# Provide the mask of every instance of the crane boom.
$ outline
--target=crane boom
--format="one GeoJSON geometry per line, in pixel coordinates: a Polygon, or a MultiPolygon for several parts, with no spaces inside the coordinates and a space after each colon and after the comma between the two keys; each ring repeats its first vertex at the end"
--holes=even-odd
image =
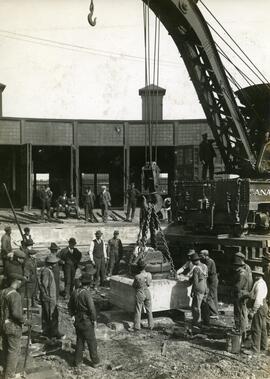
{"type": "Polygon", "coordinates": [[[250,140],[250,132],[244,116],[236,102],[236,98],[228,80],[215,43],[206,21],[196,4],[197,0],[143,0],[159,18],[175,42],[188,71],[209,124],[225,165],[226,173],[236,173],[242,176],[255,176],[258,152],[254,147],[250,140]]]}

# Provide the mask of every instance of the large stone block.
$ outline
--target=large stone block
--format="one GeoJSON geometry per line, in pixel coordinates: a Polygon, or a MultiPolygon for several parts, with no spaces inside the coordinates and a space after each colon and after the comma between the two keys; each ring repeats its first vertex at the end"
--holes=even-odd
{"type": "MultiPolygon", "coordinates": [[[[187,283],[169,279],[160,279],[156,280],[153,280],[149,288],[152,296],[152,308],[154,312],[181,308],[189,308],[191,300],[190,297],[191,287],[186,285],[187,283]]],[[[135,306],[135,289],[132,287],[133,279],[119,276],[112,276],[110,283],[111,288],[110,299],[111,303],[128,312],[134,312],[135,306]]]]}

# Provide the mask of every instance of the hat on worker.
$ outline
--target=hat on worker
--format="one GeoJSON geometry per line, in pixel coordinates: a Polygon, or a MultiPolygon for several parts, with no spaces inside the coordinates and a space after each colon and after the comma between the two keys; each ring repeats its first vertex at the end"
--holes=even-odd
{"type": "Polygon", "coordinates": [[[71,237],[68,241],[69,244],[76,245],[76,243],[77,243],[75,238],[71,237]]]}
{"type": "Polygon", "coordinates": [[[246,256],[242,253],[240,251],[236,253],[235,252],[235,256],[240,258],[244,260],[246,259],[246,256]]]}
{"type": "Polygon", "coordinates": [[[26,282],[26,278],[22,275],[18,273],[10,273],[8,277],[9,281],[19,280],[23,282],[26,282]]]}
{"type": "Polygon", "coordinates": [[[45,259],[45,261],[46,263],[55,264],[59,262],[59,258],[58,258],[53,254],[48,255],[45,259]]]}
{"type": "Polygon", "coordinates": [[[141,270],[145,269],[145,268],[147,265],[145,261],[141,259],[137,262],[137,266],[139,270],[141,270]]]}
{"type": "Polygon", "coordinates": [[[25,233],[30,232],[30,228],[28,227],[26,227],[23,229],[25,233]]]}
{"type": "Polygon", "coordinates": [[[186,254],[189,256],[190,256],[196,253],[194,249],[189,249],[188,253],[186,254]]]}
{"type": "Polygon", "coordinates": [[[206,137],[209,135],[207,133],[203,133],[202,136],[203,137],[207,136],[206,137]]]}
{"type": "Polygon", "coordinates": [[[56,243],[52,242],[51,241],[51,245],[49,247],[50,250],[59,250],[59,248],[56,243]]]}
{"type": "Polygon", "coordinates": [[[115,230],[113,234],[115,235],[119,235],[119,231],[117,230],[115,230]]]}
{"type": "Polygon", "coordinates": [[[101,237],[103,233],[99,230],[98,229],[95,233],[95,235],[101,237]]]}
{"type": "Polygon", "coordinates": [[[253,271],[252,269],[252,274],[256,274],[259,275],[264,276],[263,268],[260,266],[256,266],[255,266],[253,271]]]}
{"type": "Polygon", "coordinates": [[[233,265],[238,266],[243,266],[244,264],[243,259],[237,256],[235,256],[233,261],[233,265]]]}
{"type": "Polygon", "coordinates": [[[199,255],[196,253],[194,254],[192,254],[191,259],[193,261],[199,261],[200,259],[199,255]]]}
{"type": "Polygon", "coordinates": [[[81,277],[80,280],[82,284],[90,284],[92,282],[93,278],[91,273],[89,272],[84,272],[81,277]]]}
{"type": "Polygon", "coordinates": [[[207,255],[209,255],[209,251],[206,249],[204,249],[200,251],[200,254],[205,255],[209,256],[207,255]]]}
{"type": "Polygon", "coordinates": [[[26,258],[26,254],[21,250],[17,249],[19,250],[15,250],[14,253],[14,257],[25,259],[26,258]]]}

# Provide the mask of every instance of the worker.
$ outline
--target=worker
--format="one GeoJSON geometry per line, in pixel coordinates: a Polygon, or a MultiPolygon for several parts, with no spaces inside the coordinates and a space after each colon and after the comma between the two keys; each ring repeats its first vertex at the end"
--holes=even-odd
{"type": "Polygon", "coordinates": [[[143,260],[139,260],[137,264],[138,269],[139,273],[135,277],[132,285],[135,290],[135,297],[136,301],[135,305],[134,328],[135,332],[141,329],[141,316],[142,308],[144,307],[146,311],[148,318],[148,327],[152,330],[154,326],[152,311],[152,303],[151,294],[148,287],[150,286],[152,279],[151,273],[145,271],[145,267],[146,269],[146,264],[143,260]]]}
{"type": "Polygon", "coordinates": [[[267,297],[266,299],[268,308],[267,323],[267,333],[269,337],[270,335],[270,253],[266,252],[265,252],[263,256],[263,263],[264,275],[264,279],[267,285],[268,292],[267,293],[267,297]]]}
{"type": "Polygon", "coordinates": [[[10,282],[9,287],[1,291],[0,298],[0,334],[2,338],[2,349],[3,355],[2,359],[3,367],[3,378],[7,379],[11,378],[15,378],[16,370],[20,354],[21,345],[22,327],[23,324],[30,325],[30,321],[24,318],[23,313],[21,296],[19,295],[18,290],[21,285],[25,283],[25,279],[21,274],[13,273],[9,276],[10,282]]]}
{"type": "Polygon", "coordinates": [[[32,240],[33,242],[32,237],[30,233],[30,228],[28,227],[26,227],[22,230],[24,231],[23,236],[23,240],[32,240]]]}
{"type": "Polygon", "coordinates": [[[68,201],[67,192],[65,191],[63,191],[63,194],[59,196],[57,200],[56,213],[56,217],[59,218],[59,213],[63,211],[68,219],[69,214],[68,209],[68,201]]]}
{"type": "Polygon", "coordinates": [[[111,196],[105,185],[101,186],[101,191],[99,195],[99,200],[102,216],[103,221],[105,224],[108,220],[108,215],[109,209],[111,206],[111,196]]]}
{"type": "Polygon", "coordinates": [[[41,186],[39,193],[39,197],[41,204],[41,219],[44,220],[44,213],[46,209],[48,221],[50,221],[51,217],[51,202],[53,194],[49,186],[47,185],[45,186],[41,186]]]}
{"type": "Polygon", "coordinates": [[[60,338],[64,335],[59,332],[58,317],[58,313],[56,291],[56,285],[53,272],[53,266],[58,263],[59,259],[54,255],[51,254],[46,257],[45,262],[45,267],[42,269],[40,279],[40,292],[42,311],[42,324],[43,334],[49,338],[60,338]]]}
{"type": "Polygon", "coordinates": [[[193,325],[199,325],[202,321],[201,308],[202,302],[206,295],[207,291],[207,266],[200,261],[200,256],[196,253],[191,255],[191,260],[194,266],[192,270],[192,274],[190,278],[190,281],[192,285],[191,295],[192,299],[192,309],[193,325]]]}
{"type": "Polygon", "coordinates": [[[77,268],[82,256],[82,254],[75,246],[77,243],[75,238],[71,237],[68,242],[68,246],[60,251],[57,255],[58,258],[60,258],[62,265],[63,263],[64,279],[65,284],[64,297],[68,299],[69,299],[74,287],[74,280],[77,268]]]}
{"type": "MultiPolygon", "coordinates": [[[[56,287],[56,297],[57,301],[59,299],[60,289],[60,267],[59,262],[52,266],[52,269],[54,276],[56,287]]],[[[57,256],[57,252],[59,251],[59,248],[56,243],[52,242],[51,243],[49,247],[50,254],[57,256]]]]}
{"type": "Polygon", "coordinates": [[[248,289],[250,292],[253,286],[253,280],[252,271],[250,267],[246,262],[246,257],[241,251],[241,249],[238,245],[238,250],[235,254],[235,257],[239,257],[242,261],[243,265],[242,267],[247,271],[248,283],[248,289]]]}
{"type": "Polygon", "coordinates": [[[80,208],[79,208],[76,196],[71,191],[70,196],[67,201],[68,205],[68,209],[67,212],[69,216],[74,212],[75,212],[75,215],[76,219],[80,219],[80,208]]]}
{"type": "Polygon", "coordinates": [[[194,249],[189,249],[188,253],[187,254],[187,260],[183,266],[177,270],[177,275],[179,278],[179,275],[184,274],[182,275],[191,276],[192,274],[192,270],[194,266],[192,260],[192,255],[196,254],[194,249]]]}
{"type": "Polygon", "coordinates": [[[95,203],[95,195],[92,191],[90,187],[88,187],[84,195],[84,199],[85,217],[85,221],[94,222],[94,216],[93,212],[95,203]]]}
{"type": "Polygon", "coordinates": [[[241,258],[235,255],[233,263],[234,271],[234,283],[233,287],[234,305],[234,315],[235,327],[236,331],[240,333],[244,341],[246,338],[246,334],[248,323],[247,300],[249,293],[249,282],[248,273],[244,266],[245,264],[241,258]]]}
{"type": "Polygon", "coordinates": [[[25,293],[27,301],[27,307],[35,305],[35,301],[37,292],[37,283],[38,285],[37,278],[37,265],[35,257],[35,255],[37,251],[33,249],[33,243],[32,239],[28,238],[30,239],[24,240],[22,242],[23,250],[26,255],[26,257],[24,263],[24,275],[27,279],[27,282],[25,287],[26,291],[25,293]]]}
{"type": "MultiPolygon", "coordinates": [[[[7,260],[5,266],[4,272],[4,276],[6,277],[8,285],[10,283],[10,279],[13,274],[18,274],[22,276],[24,276],[24,263],[26,256],[26,254],[20,249],[16,249],[13,254],[12,258],[7,260]]],[[[24,305],[25,287],[25,282],[23,282],[18,289],[17,289],[21,296],[23,306],[24,305]]]]}
{"type": "Polygon", "coordinates": [[[1,240],[1,258],[3,262],[3,267],[5,267],[6,259],[7,261],[8,257],[11,257],[12,255],[11,236],[12,230],[10,226],[7,226],[4,228],[5,234],[2,235],[1,240]]]}
{"type": "Polygon", "coordinates": [[[140,192],[139,190],[135,188],[135,182],[131,183],[127,191],[126,192],[127,202],[127,206],[126,221],[130,221],[132,222],[134,218],[137,202],[138,197],[140,196],[140,192]],[[131,213],[131,220],[129,219],[130,215],[130,211],[131,213]]]}
{"type": "Polygon", "coordinates": [[[107,250],[107,254],[109,261],[109,271],[108,275],[109,277],[113,275],[113,274],[117,275],[119,270],[119,264],[123,254],[123,248],[121,240],[119,237],[119,231],[115,230],[113,234],[113,238],[108,241],[107,250]]]}
{"type": "Polygon", "coordinates": [[[199,146],[199,157],[202,164],[202,179],[205,180],[207,179],[207,172],[209,169],[209,179],[213,181],[214,173],[214,165],[213,161],[216,156],[216,154],[212,144],[215,141],[211,140],[208,140],[208,136],[207,133],[203,133],[205,134],[202,134],[202,139],[203,139],[199,146]]]}
{"type": "Polygon", "coordinates": [[[95,288],[96,290],[99,285],[103,287],[105,282],[106,276],[106,267],[105,267],[107,260],[107,254],[105,241],[101,238],[103,233],[99,230],[97,230],[95,234],[96,238],[90,242],[89,253],[90,261],[93,262],[96,270],[95,279],[95,288]]]}
{"type": "Polygon", "coordinates": [[[267,325],[266,321],[268,310],[266,298],[267,298],[267,287],[266,283],[263,278],[264,274],[262,267],[255,267],[252,272],[254,279],[254,284],[252,289],[250,293],[250,298],[254,301],[253,306],[249,314],[249,318],[252,319],[251,328],[251,348],[252,352],[257,353],[261,351],[267,351],[268,338],[267,337],[267,325]]]}
{"type": "Polygon", "coordinates": [[[91,360],[91,366],[95,368],[101,365],[97,350],[97,343],[95,333],[97,323],[96,318],[96,309],[90,291],[90,287],[92,280],[92,275],[85,271],[80,278],[81,286],[73,291],[68,304],[69,313],[73,317],[77,340],[76,339],[76,344],[74,362],[74,366],[77,367],[81,363],[83,356],[84,344],[87,343],[91,360]]]}
{"type": "Polygon", "coordinates": [[[205,249],[200,251],[199,255],[201,260],[204,264],[206,264],[208,270],[207,283],[208,290],[207,293],[206,302],[209,308],[210,314],[210,318],[213,318],[218,319],[218,277],[214,260],[209,257],[209,251],[205,249]]]}

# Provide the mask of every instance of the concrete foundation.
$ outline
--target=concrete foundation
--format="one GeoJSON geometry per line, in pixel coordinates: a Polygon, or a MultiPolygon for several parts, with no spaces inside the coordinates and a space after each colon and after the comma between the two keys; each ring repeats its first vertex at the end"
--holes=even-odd
{"type": "MultiPolygon", "coordinates": [[[[191,290],[191,286],[188,286],[186,282],[180,282],[175,280],[165,279],[159,279],[157,280],[153,280],[149,288],[152,296],[152,306],[153,312],[162,311],[173,309],[189,308],[191,301],[190,294],[191,290]]],[[[111,289],[110,298],[111,303],[128,312],[134,312],[135,308],[135,289],[132,287],[133,279],[119,276],[112,276],[110,282],[111,289]]]]}

